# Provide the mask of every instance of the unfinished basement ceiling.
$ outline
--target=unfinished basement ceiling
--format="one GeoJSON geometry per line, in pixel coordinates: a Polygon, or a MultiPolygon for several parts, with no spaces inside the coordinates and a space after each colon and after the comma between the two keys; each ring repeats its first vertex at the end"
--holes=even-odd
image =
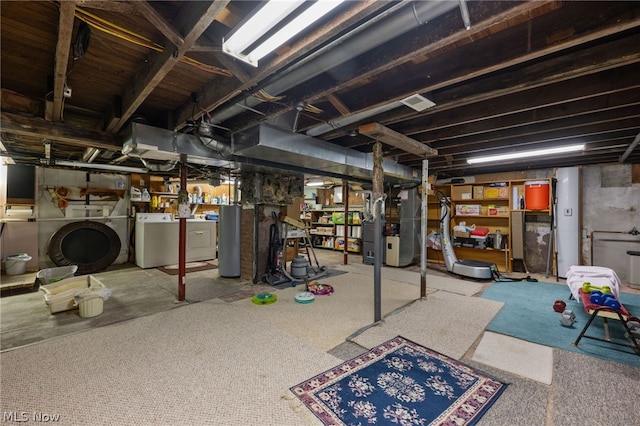
{"type": "MultiPolygon", "coordinates": [[[[636,148],[640,127],[640,2],[620,1],[468,1],[470,29],[466,29],[459,2],[409,1],[349,1],[252,67],[221,52],[222,40],[262,2],[235,1],[57,1],[1,2],[1,141],[7,155],[22,164],[52,164],[56,159],[80,161],[90,146],[101,150],[93,162],[141,167],[139,158],[120,158],[125,130],[133,118],[156,127],[190,133],[210,131],[223,142],[264,122],[368,154],[376,139],[358,132],[360,126],[376,123],[438,151],[429,161],[429,171],[445,177],[504,171],[625,162],[640,163],[640,148],[636,148]],[[575,144],[586,143],[583,152],[493,164],[466,164],[467,157],[575,144]],[[414,94],[434,103],[421,110],[414,94]],[[216,126],[199,127],[203,118],[216,126]],[[45,143],[52,149],[47,159],[45,143]]],[[[404,166],[419,169],[423,157],[383,143],[384,156],[404,166]]],[[[216,167],[193,163],[191,171],[206,174],[216,167]]]]}

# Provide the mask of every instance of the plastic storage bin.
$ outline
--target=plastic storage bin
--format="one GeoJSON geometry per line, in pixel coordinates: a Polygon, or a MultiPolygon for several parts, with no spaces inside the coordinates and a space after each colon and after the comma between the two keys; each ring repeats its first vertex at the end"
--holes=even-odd
{"type": "Polygon", "coordinates": [[[91,275],[86,276],[74,277],[64,279],[52,284],[41,286],[40,289],[44,294],[44,298],[45,302],[49,307],[51,313],[55,313],[74,309],[78,306],[75,300],[75,296],[91,289],[101,290],[105,288],[103,284],[97,279],[91,275]]]}
{"type": "Polygon", "coordinates": [[[77,265],[71,265],[69,266],[59,267],[43,269],[37,273],[36,277],[40,285],[44,285],[54,283],[64,279],[73,277],[77,271],[78,267],[77,265]]]}
{"type": "Polygon", "coordinates": [[[19,254],[14,254],[6,256],[3,260],[5,268],[6,275],[17,275],[24,274],[26,270],[26,263],[33,258],[26,253],[21,253],[19,254]]]}

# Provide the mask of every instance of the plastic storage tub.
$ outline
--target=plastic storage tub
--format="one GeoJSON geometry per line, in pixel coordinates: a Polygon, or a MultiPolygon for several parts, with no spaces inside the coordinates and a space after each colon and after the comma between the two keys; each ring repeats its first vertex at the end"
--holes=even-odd
{"type": "Polygon", "coordinates": [[[86,276],[74,277],[64,279],[52,284],[41,286],[40,290],[44,292],[44,298],[45,302],[49,307],[51,313],[55,313],[75,309],[77,306],[75,300],[75,296],[89,289],[89,287],[101,289],[105,287],[100,281],[91,275],[86,276]]]}
{"type": "Polygon", "coordinates": [[[17,275],[24,274],[26,270],[26,263],[33,258],[26,253],[21,253],[19,254],[14,254],[6,256],[3,260],[5,267],[5,271],[7,275],[17,275]]]}
{"type": "Polygon", "coordinates": [[[59,267],[43,269],[37,273],[36,277],[41,285],[44,285],[54,283],[64,279],[73,277],[77,271],[78,267],[77,265],[72,265],[68,266],[59,267]]]}

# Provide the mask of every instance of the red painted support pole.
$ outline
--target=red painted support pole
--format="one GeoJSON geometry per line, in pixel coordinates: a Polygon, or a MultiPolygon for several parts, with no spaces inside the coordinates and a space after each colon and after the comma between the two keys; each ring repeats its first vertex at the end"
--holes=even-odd
{"type": "MultiPolygon", "coordinates": [[[[186,240],[187,234],[186,230],[187,222],[186,224],[187,219],[183,217],[179,217],[179,256],[178,293],[178,301],[183,302],[185,299],[185,286],[186,264],[186,240]]],[[[187,190],[187,171],[186,162],[181,162],[180,179],[180,190],[187,190]]]]}

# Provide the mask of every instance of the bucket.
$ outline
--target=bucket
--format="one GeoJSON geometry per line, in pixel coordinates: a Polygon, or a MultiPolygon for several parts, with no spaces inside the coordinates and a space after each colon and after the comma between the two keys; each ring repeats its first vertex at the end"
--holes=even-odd
{"type": "Polygon", "coordinates": [[[529,210],[547,210],[549,207],[549,181],[530,181],[525,183],[525,208],[529,210]]]}
{"type": "Polygon", "coordinates": [[[84,318],[88,318],[92,317],[97,316],[103,313],[104,302],[103,298],[99,296],[95,296],[83,300],[78,303],[79,309],[79,313],[80,317],[84,318]]]}
{"type": "Polygon", "coordinates": [[[308,273],[308,262],[304,256],[298,256],[292,260],[291,265],[291,275],[295,278],[303,278],[307,277],[308,273]]]}
{"type": "Polygon", "coordinates": [[[7,275],[17,275],[24,274],[26,270],[26,263],[32,259],[32,257],[25,253],[20,253],[7,256],[3,259],[5,266],[5,271],[7,275]]]}

